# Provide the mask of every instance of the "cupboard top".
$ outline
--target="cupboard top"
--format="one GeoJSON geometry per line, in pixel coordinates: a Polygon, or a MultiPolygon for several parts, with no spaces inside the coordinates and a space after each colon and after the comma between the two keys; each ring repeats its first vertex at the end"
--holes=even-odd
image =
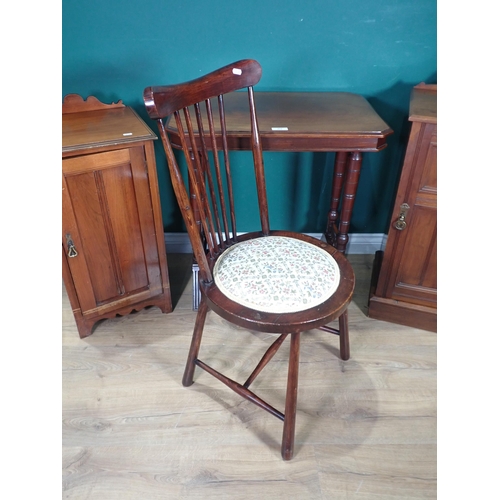
{"type": "Polygon", "coordinates": [[[113,108],[62,114],[62,153],[92,148],[156,139],[156,136],[136,113],[133,109],[127,106],[113,108]]]}
{"type": "Polygon", "coordinates": [[[410,112],[409,121],[416,121],[428,123],[437,123],[437,85],[434,85],[421,83],[413,88],[410,103],[410,112]]]}

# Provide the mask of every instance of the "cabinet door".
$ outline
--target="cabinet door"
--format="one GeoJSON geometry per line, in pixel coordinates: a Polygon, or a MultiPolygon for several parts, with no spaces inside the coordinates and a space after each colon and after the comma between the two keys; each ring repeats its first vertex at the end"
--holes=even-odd
{"type": "Polygon", "coordinates": [[[406,171],[402,177],[395,207],[393,225],[397,217],[402,203],[406,203],[410,206],[406,216],[407,227],[399,232],[392,225],[388,237],[394,239],[393,255],[389,259],[392,263],[386,296],[392,299],[436,308],[437,296],[437,134],[435,124],[414,124],[410,141],[415,147],[413,153],[409,154],[404,167],[406,171]]]}
{"type": "Polygon", "coordinates": [[[101,314],[116,307],[126,306],[133,302],[146,299],[162,292],[162,286],[147,168],[143,146],[129,148],[63,159],[63,245],[67,254],[70,239],[78,255],[67,259],[82,313],[101,314]]]}

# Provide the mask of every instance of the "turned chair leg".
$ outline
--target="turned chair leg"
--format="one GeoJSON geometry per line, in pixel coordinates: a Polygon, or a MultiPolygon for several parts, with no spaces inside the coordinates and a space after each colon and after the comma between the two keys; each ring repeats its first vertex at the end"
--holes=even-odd
{"type": "Polygon", "coordinates": [[[285,460],[293,459],[295,430],[298,384],[299,364],[300,342],[300,333],[290,335],[291,339],[287,387],[285,408],[284,421],[282,444],[282,458],[285,460]]]}
{"type": "Polygon", "coordinates": [[[342,360],[348,360],[350,357],[349,329],[348,324],[348,314],[347,309],[339,318],[339,326],[340,348],[340,356],[342,360]]]}
{"type": "Polygon", "coordinates": [[[191,344],[186,365],[182,382],[183,386],[187,387],[193,384],[193,377],[202,337],[205,320],[208,310],[208,306],[204,296],[202,296],[199,305],[191,344]]]}

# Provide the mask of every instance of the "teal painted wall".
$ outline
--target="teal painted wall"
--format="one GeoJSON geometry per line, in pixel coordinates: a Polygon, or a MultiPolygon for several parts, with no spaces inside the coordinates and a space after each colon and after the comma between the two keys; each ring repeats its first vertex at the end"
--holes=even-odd
{"type": "MultiPolygon", "coordinates": [[[[411,88],[420,82],[437,83],[436,0],[257,0],[247,1],[235,0],[170,2],[163,0],[63,0],[62,53],[63,94],[77,93],[85,97],[91,94],[108,103],[121,99],[136,110],[156,132],[156,125],[147,118],[142,101],[142,91],[146,86],[175,83],[192,79],[219,67],[243,58],[257,59],[263,67],[263,76],[255,91],[344,91],[362,94],[395,132],[389,139],[389,147],[378,153],[365,155],[351,226],[353,233],[379,233],[387,231],[408,132],[407,116],[411,88]]],[[[323,232],[328,205],[333,154],[291,153],[265,153],[265,159],[272,226],[277,229],[289,229],[306,232],[323,232]]],[[[157,140],[156,151],[165,231],[182,231],[183,226],[174,201],[166,170],[165,157],[157,140]]],[[[247,217],[238,228],[243,231],[255,229],[259,219],[247,217]]],[[[234,153],[234,158],[244,166],[252,160],[249,152],[234,153]]],[[[241,196],[240,205],[245,207],[247,197],[241,196]]],[[[240,182],[246,182],[243,173],[240,182]]]]}

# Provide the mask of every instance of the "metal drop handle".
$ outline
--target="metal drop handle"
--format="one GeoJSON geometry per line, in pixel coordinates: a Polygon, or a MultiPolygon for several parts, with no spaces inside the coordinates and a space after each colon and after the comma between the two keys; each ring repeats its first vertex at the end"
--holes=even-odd
{"type": "Polygon", "coordinates": [[[400,231],[404,230],[407,226],[406,217],[407,213],[410,208],[410,207],[407,203],[403,203],[400,207],[400,213],[397,220],[394,224],[395,229],[399,230],[400,231]]]}
{"type": "Polygon", "coordinates": [[[69,258],[73,258],[77,256],[79,254],[78,253],[73,242],[70,234],[66,234],[66,241],[68,249],[68,253],[67,254],[69,258]]]}

